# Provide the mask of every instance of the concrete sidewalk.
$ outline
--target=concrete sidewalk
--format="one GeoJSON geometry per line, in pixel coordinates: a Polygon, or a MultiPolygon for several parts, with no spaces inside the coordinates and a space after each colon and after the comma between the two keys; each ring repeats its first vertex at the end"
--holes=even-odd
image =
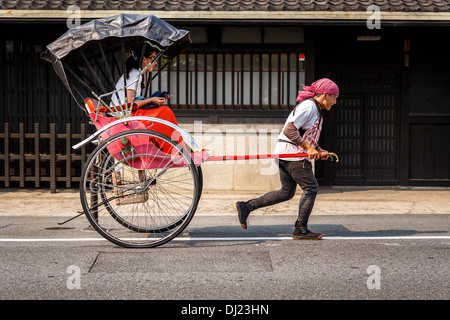
{"type": "MultiPolygon", "coordinates": [[[[324,187],[320,189],[312,215],[376,214],[450,214],[450,188],[424,188],[382,187],[324,187]]],[[[81,208],[78,189],[62,189],[53,194],[47,189],[0,189],[0,216],[20,215],[25,216],[58,216],[65,217],[74,216],[81,208]]],[[[249,200],[262,194],[253,192],[220,192],[204,191],[201,198],[196,214],[227,214],[236,215],[235,201],[249,200]]],[[[301,191],[297,190],[296,196],[289,201],[255,211],[252,215],[259,214],[288,214],[297,215],[298,207],[301,191]]]]}

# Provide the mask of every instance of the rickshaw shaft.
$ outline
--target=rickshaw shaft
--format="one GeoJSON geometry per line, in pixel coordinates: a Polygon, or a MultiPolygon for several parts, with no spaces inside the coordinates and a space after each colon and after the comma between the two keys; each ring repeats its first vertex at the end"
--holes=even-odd
{"type": "MultiPolygon", "coordinates": [[[[217,156],[211,156],[205,161],[214,161],[235,160],[247,160],[254,159],[285,158],[303,158],[308,157],[308,153],[297,153],[295,154],[271,154],[253,155],[249,155],[217,156]]],[[[335,157],[337,162],[339,161],[337,155],[333,153],[319,153],[320,158],[321,157],[329,156],[331,157],[335,157]]]]}

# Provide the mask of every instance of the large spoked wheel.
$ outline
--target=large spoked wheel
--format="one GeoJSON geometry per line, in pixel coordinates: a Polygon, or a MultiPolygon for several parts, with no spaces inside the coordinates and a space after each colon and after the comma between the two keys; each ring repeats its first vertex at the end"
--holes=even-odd
{"type": "MultiPolygon", "coordinates": [[[[105,203],[106,208],[113,217],[125,227],[137,232],[164,232],[179,226],[188,215],[189,212],[182,216],[177,220],[165,225],[153,228],[144,227],[132,224],[122,218],[120,215],[116,213],[114,208],[109,205],[107,192],[108,188],[107,183],[103,183],[100,194],[102,202],[105,203]]],[[[108,168],[114,165],[114,157],[110,155],[107,157],[103,157],[101,160],[101,167],[103,172],[108,171],[108,168]]],[[[200,166],[196,166],[199,184],[197,195],[197,202],[199,201],[201,196],[203,184],[203,176],[202,171],[200,166]]],[[[121,173],[117,173],[112,177],[116,178],[121,173]]],[[[186,145],[187,150],[191,153],[191,149],[186,145]]],[[[112,181],[117,184],[117,179],[112,181]]]]}
{"type": "Polygon", "coordinates": [[[199,177],[200,169],[195,167],[188,152],[179,143],[160,133],[147,130],[132,130],[119,133],[105,140],[96,148],[88,159],[82,173],[80,187],[80,198],[85,213],[93,228],[109,241],[124,247],[143,248],[154,247],[167,243],[182,232],[190,222],[196,210],[201,192],[201,185],[199,177]]]}

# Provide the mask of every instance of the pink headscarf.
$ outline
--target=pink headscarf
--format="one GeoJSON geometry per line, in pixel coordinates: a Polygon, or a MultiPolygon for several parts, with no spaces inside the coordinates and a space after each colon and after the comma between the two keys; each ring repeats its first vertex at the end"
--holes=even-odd
{"type": "Polygon", "coordinates": [[[303,86],[303,91],[299,91],[298,93],[297,102],[305,100],[305,99],[314,97],[317,94],[329,93],[330,95],[339,94],[339,88],[332,80],[325,78],[318,80],[311,84],[311,86],[303,86]]]}

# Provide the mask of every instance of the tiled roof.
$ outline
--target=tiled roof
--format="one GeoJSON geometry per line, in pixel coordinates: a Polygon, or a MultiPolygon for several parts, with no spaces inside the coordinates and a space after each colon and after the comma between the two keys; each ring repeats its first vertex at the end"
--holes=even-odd
{"type": "Polygon", "coordinates": [[[330,11],[366,11],[370,5],[377,5],[381,11],[396,12],[450,12],[450,0],[331,0],[214,0],[0,0],[0,10],[64,10],[71,5],[76,5],[82,10],[149,10],[153,11],[157,10],[170,11],[330,11]]]}

